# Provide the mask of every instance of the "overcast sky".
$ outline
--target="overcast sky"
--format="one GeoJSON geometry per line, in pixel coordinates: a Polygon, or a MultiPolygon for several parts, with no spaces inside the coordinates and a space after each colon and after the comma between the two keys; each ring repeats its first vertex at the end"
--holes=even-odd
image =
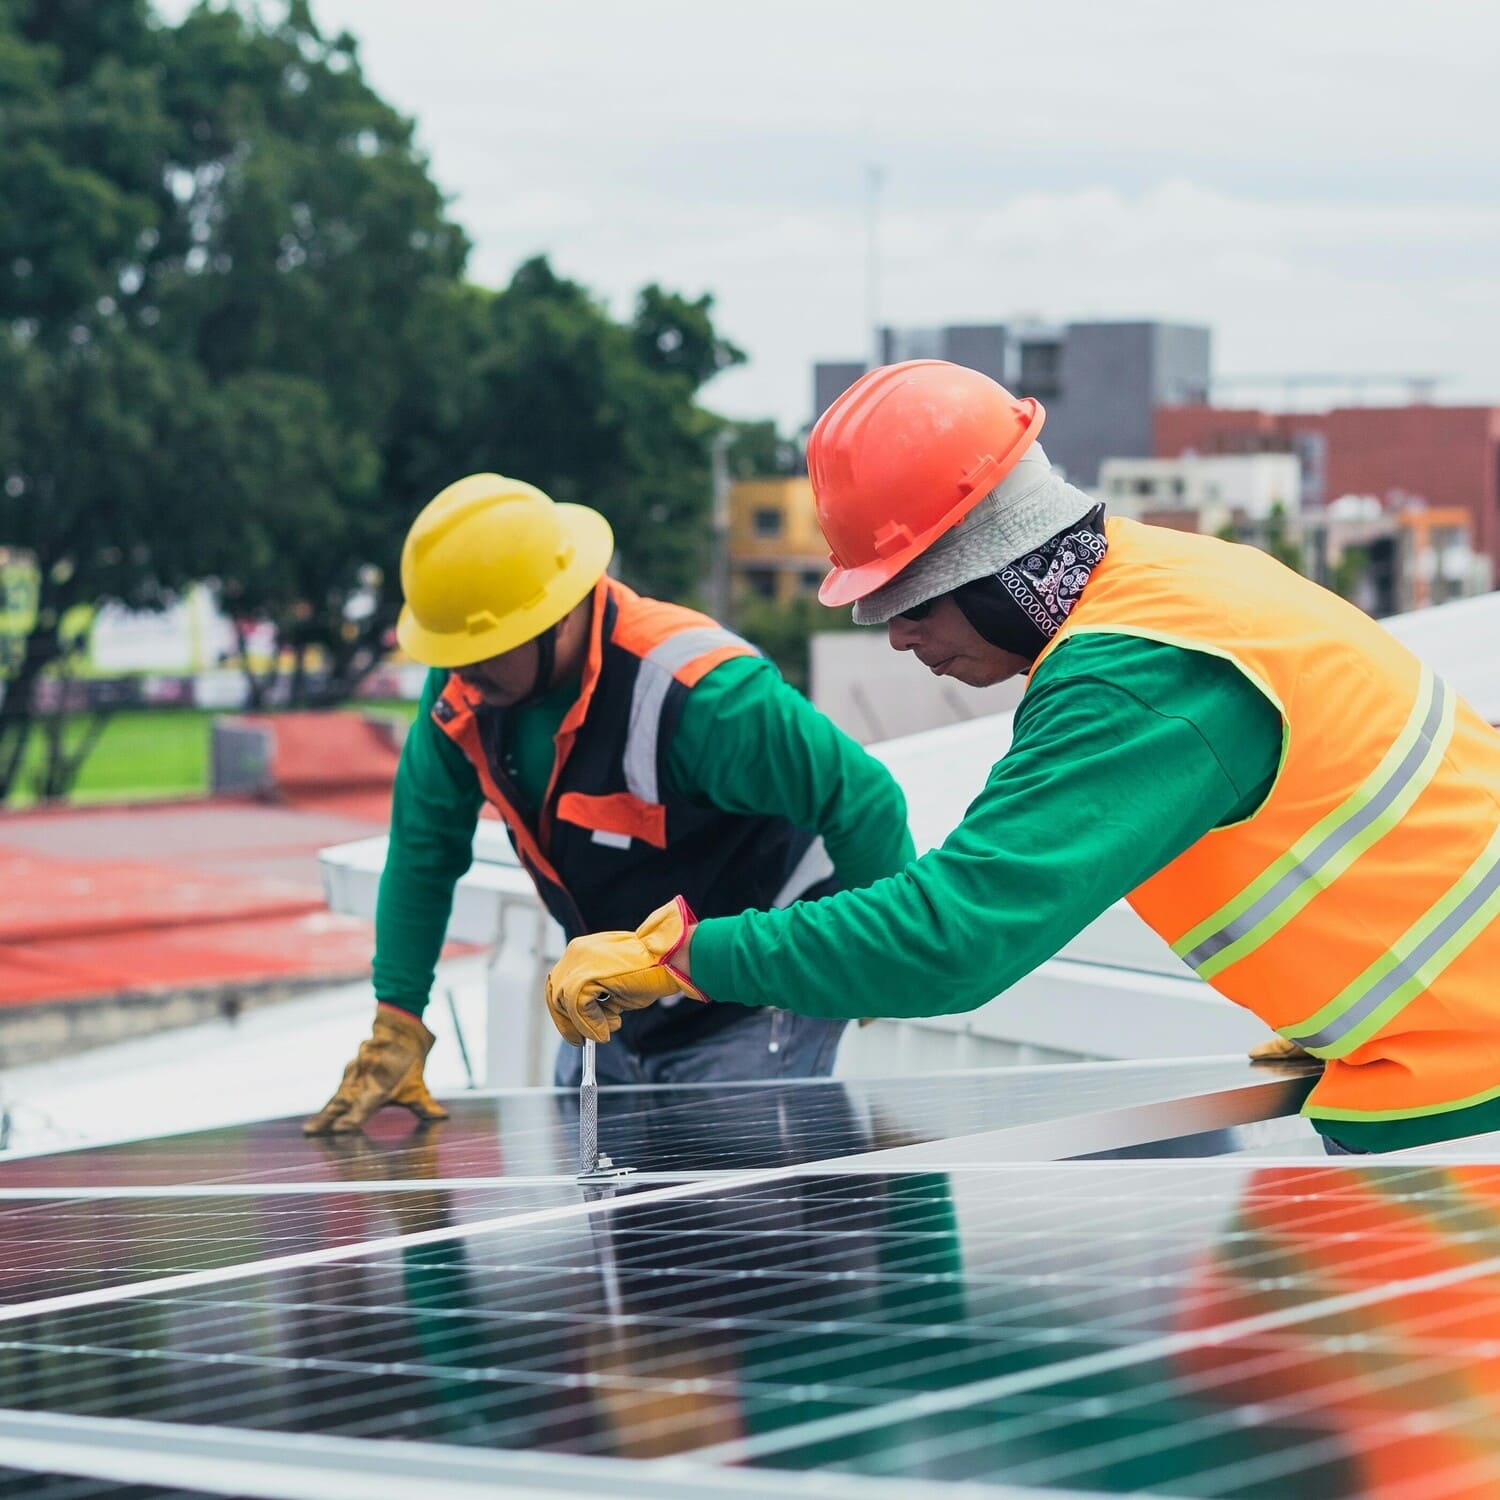
{"type": "MultiPolygon", "coordinates": [[[[416,121],[435,174],[475,244],[470,273],[501,286],[519,261],[541,251],[624,313],[644,282],[716,296],[720,326],[751,358],[708,388],[708,403],[735,416],[773,415],[792,428],[809,416],[811,361],[861,355],[868,346],[867,187],[870,164],[880,165],[878,311],[882,321],[914,325],[1010,319],[1168,318],[1212,325],[1218,374],[1372,371],[1446,375],[1438,399],[1500,400],[1500,7],[1491,0],[1228,0],[1026,0],[404,0],[312,0],[321,25],[353,31],[371,84],[416,121]]],[[[164,14],[181,14],[186,0],[161,0],[164,14]]]]}

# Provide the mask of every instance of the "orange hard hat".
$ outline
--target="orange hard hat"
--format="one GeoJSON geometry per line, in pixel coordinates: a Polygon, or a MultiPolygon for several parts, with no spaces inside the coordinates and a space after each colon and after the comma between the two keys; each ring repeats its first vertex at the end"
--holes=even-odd
{"type": "Polygon", "coordinates": [[[864,374],[829,407],[812,430],[806,454],[819,525],[831,549],[833,568],[819,588],[820,601],[832,607],[852,603],[884,585],[966,515],[1016,466],[1043,426],[1045,411],[1035,398],[1017,399],[991,378],[969,368],[940,360],[915,360],[877,368],[864,374]]]}

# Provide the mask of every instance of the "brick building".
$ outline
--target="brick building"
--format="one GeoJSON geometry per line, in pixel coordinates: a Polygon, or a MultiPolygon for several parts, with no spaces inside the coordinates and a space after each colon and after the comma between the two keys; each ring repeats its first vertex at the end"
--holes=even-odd
{"type": "Polygon", "coordinates": [[[1500,406],[1468,407],[1412,404],[1398,407],[1351,407],[1319,413],[1278,413],[1197,405],[1159,407],[1154,414],[1154,448],[1157,456],[1289,451],[1299,456],[1302,473],[1302,505],[1316,507],[1348,494],[1374,495],[1393,509],[1417,500],[1433,507],[1459,507],[1468,514],[1474,551],[1490,560],[1493,578],[1500,582],[1500,406]]]}

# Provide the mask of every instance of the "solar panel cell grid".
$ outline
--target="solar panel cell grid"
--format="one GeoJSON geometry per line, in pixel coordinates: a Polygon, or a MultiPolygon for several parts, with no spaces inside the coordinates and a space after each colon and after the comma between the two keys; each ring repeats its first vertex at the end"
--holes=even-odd
{"type": "Polygon", "coordinates": [[[116,1286],[131,1282],[305,1254],[394,1236],[426,1233],[524,1211],[578,1203],[579,1193],[569,1182],[516,1184],[461,1190],[426,1188],[372,1193],[238,1196],[220,1192],[211,1196],[0,1201],[0,1242],[6,1251],[0,1269],[0,1306],[116,1286]]]}
{"type": "Polygon", "coordinates": [[[187,1469],[156,1468],[168,1496],[218,1444],[249,1444],[250,1459],[311,1440],[410,1453],[420,1475],[443,1453],[501,1466],[615,1464],[593,1492],[705,1494],[756,1475],[802,1494],[805,1482],[910,1494],[919,1485],[1027,1486],[1022,1492],[1438,1500],[1500,1493],[1500,1165],[1389,1161],[1275,1166],[1232,1157],[1192,1162],[984,1163],[913,1172],[862,1153],[931,1139],[956,1162],[1009,1128],[1135,1105],[1244,1082],[1243,1064],[1050,1070],[848,1085],[651,1090],[605,1096],[604,1126],[647,1171],[610,1192],[582,1190],[570,1177],[575,1147],[569,1097],[549,1094],[465,1098],[449,1124],[424,1132],[393,1116],[353,1143],[306,1142],[292,1121],[0,1165],[0,1430],[42,1433],[55,1459],[24,1493],[52,1500],[130,1493],[67,1477],[68,1433],[88,1434],[90,1472],[110,1472],[122,1418],[140,1424],[118,1481],[136,1482],[142,1455],[197,1433],[187,1469]]]}
{"type": "Polygon", "coordinates": [[[1478,1497],[1500,1487],[1500,1168],[1363,1165],[1279,1167],[1222,1161],[1202,1164],[1071,1164],[922,1173],[807,1176],[713,1186],[662,1202],[649,1190],[602,1205],[589,1216],[536,1221],[198,1288],[19,1319],[0,1329],[0,1401],[22,1409],[656,1461],[667,1474],[743,1465],[937,1482],[1008,1483],[1063,1490],[1235,1497],[1478,1497]]]}

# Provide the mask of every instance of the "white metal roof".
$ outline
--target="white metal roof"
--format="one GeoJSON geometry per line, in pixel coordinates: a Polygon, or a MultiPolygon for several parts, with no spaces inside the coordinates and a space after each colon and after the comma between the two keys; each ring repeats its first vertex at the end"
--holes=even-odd
{"type": "Polygon", "coordinates": [[[1380,622],[1438,673],[1490,723],[1500,723],[1500,590],[1387,618],[1380,622]]]}

